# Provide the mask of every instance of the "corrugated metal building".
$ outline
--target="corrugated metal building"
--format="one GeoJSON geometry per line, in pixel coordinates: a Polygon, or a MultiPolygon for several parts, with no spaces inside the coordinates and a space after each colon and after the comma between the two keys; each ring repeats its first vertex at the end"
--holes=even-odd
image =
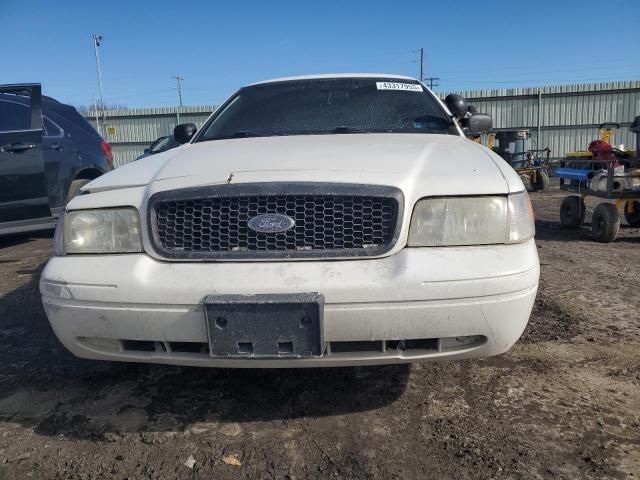
{"type": "MultiPolygon", "coordinates": [[[[103,135],[112,146],[114,155],[114,162],[117,167],[130,162],[142,154],[144,149],[159,137],[172,134],[174,126],[180,123],[195,123],[199,128],[214,110],[215,106],[196,106],[194,107],[183,107],[180,112],[179,121],[176,108],[158,108],[119,110],[111,110],[106,112],[106,122],[107,128],[103,135]]],[[[86,118],[96,127],[96,122],[94,116],[86,118]]]]}
{"type": "Polygon", "coordinates": [[[571,151],[585,150],[590,142],[598,138],[598,125],[607,122],[619,123],[621,127],[610,140],[614,143],[632,149],[635,143],[634,136],[628,128],[636,115],[640,115],[640,81],[622,81],[614,82],[533,88],[524,88],[455,92],[467,97],[477,110],[492,115],[495,129],[524,128],[531,130],[533,143],[541,148],[549,147],[553,158],[558,158],[571,151]]]}
{"type": "MultiPolygon", "coordinates": [[[[533,88],[523,88],[454,92],[464,95],[480,111],[492,115],[495,129],[522,128],[531,129],[533,144],[540,148],[549,147],[554,158],[562,157],[566,152],[586,149],[590,141],[598,138],[598,125],[605,122],[617,122],[622,128],[611,138],[614,144],[633,148],[634,138],[628,128],[634,117],[640,114],[640,81],[614,82],[533,88]]],[[[107,112],[108,131],[105,136],[113,147],[116,165],[120,166],[133,160],[152,142],[158,137],[171,134],[177,122],[176,108],[154,108],[150,109],[116,110],[107,112]]],[[[180,116],[180,122],[192,122],[200,127],[215,107],[211,106],[183,107],[180,116]]],[[[90,118],[94,126],[96,119],[90,118]]]]}

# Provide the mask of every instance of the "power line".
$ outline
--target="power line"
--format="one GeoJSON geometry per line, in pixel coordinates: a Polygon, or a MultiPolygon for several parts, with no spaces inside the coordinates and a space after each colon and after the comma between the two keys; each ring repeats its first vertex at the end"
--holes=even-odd
{"type": "Polygon", "coordinates": [[[542,64],[528,63],[521,65],[512,65],[504,67],[499,67],[492,65],[486,68],[477,66],[460,68],[447,68],[447,73],[469,73],[470,69],[475,74],[485,72],[490,72],[498,75],[506,73],[517,73],[525,75],[532,73],[552,73],[561,72],[592,71],[596,70],[593,65],[605,65],[608,67],[625,68],[636,68],[639,64],[637,60],[596,60],[585,62],[566,62],[561,64],[547,63],[542,64]]]}
{"type": "Polygon", "coordinates": [[[594,82],[598,83],[602,82],[619,81],[632,81],[640,78],[640,72],[635,74],[615,75],[613,76],[604,74],[596,77],[562,77],[550,79],[537,78],[530,78],[526,80],[520,79],[515,79],[499,81],[485,80],[480,79],[471,81],[469,80],[456,80],[452,79],[447,82],[454,84],[479,85],[516,85],[537,86],[541,83],[547,85],[556,85],[560,84],[565,85],[580,82],[594,82]]]}

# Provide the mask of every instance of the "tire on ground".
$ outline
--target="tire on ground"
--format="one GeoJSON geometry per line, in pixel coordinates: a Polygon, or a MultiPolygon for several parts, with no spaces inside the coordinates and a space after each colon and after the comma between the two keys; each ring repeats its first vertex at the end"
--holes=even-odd
{"type": "Polygon", "coordinates": [[[630,226],[635,227],[640,227],[640,201],[634,200],[628,200],[625,204],[624,211],[624,215],[627,222],[630,226]],[[630,204],[633,203],[633,210],[630,204]]]}
{"type": "Polygon", "coordinates": [[[592,217],[592,230],[593,236],[596,241],[606,243],[614,241],[618,234],[620,223],[620,217],[615,205],[607,203],[600,203],[595,207],[592,217]]]}
{"type": "Polygon", "coordinates": [[[548,175],[545,171],[541,170],[537,170],[535,174],[536,175],[532,174],[530,178],[530,182],[531,186],[534,191],[544,191],[548,189],[550,182],[548,175]]]}
{"type": "Polygon", "coordinates": [[[560,208],[560,220],[562,228],[572,229],[579,228],[583,225],[586,214],[586,209],[584,201],[580,196],[573,195],[564,198],[560,208]]]}
{"type": "Polygon", "coordinates": [[[80,193],[82,187],[92,180],[86,179],[76,179],[71,182],[69,189],[67,193],[66,203],[67,203],[80,193]]]}

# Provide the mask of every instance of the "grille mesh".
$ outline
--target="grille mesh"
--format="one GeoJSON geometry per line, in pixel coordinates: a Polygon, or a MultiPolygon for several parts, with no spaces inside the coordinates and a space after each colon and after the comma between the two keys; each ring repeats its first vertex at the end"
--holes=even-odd
{"type": "Polygon", "coordinates": [[[392,242],[396,227],[398,208],[397,200],[391,197],[305,194],[277,194],[269,195],[200,198],[158,201],[152,207],[156,241],[163,251],[173,257],[189,256],[190,252],[200,256],[254,252],[325,252],[335,252],[374,249],[386,246],[392,242]],[[288,231],[276,233],[262,233],[251,230],[246,223],[259,214],[284,214],[295,220],[295,225],[288,231]]]}

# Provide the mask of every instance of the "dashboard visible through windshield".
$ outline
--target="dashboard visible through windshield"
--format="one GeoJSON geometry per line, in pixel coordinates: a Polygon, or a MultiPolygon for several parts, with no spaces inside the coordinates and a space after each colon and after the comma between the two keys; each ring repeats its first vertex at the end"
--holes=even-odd
{"type": "Polygon", "coordinates": [[[195,141],[200,141],[265,136],[364,133],[419,133],[458,134],[452,120],[432,95],[416,81],[403,79],[373,78],[341,78],[296,80],[259,84],[243,88],[230,98],[205,125],[195,141]]]}

